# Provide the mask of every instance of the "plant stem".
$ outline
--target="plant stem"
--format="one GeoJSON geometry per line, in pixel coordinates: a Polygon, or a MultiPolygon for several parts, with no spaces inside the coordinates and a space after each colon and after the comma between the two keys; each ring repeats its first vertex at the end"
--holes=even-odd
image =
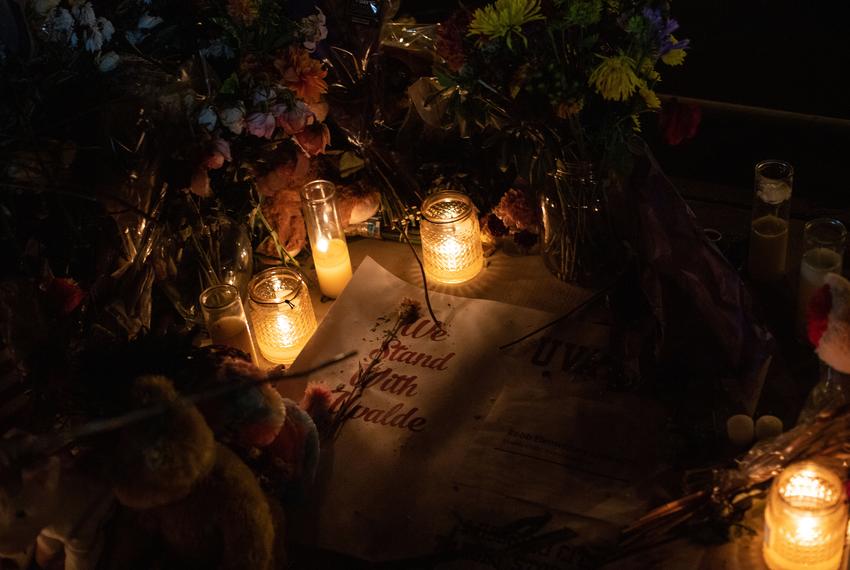
{"type": "Polygon", "coordinates": [[[430,300],[430,295],[428,290],[426,274],[424,268],[424,266],[410,240],[407,234],[406,229],[402,224],[396,224],[396,226],[399,230],[401,235],[410,248],[419,266],[423,281],[423,289],[427,308],[433,322],[438,328],[442,329],[442,323],[437,318],[433,310],[430,300]]]}

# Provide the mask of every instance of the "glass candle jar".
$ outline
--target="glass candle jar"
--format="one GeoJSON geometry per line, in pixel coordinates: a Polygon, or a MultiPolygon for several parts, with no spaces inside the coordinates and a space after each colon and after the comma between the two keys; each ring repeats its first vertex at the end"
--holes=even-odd
{"type": "Polygon", "coordinates": [[[847,238],[847,231],[845,227],[840,221],[829,218],[820,218],[807,223],[804,228],[804,244],[801,262],[798,295],[797,320],[798,336],[806,340],[807,309],[810,300],[815,291],[824,285],[824,279],[828,273],[842,273],[843,256],[847,238]]]}
{"type": "Polygon", "coordinates": [[[247,320],[237,287],[230,284],[213,285],[204,290],[199,297],[205,323],[213,344],[227,346],[241,350],[250,356],[253,362],[257,362],[255,350],[247,320]]]}
{"type": "Polygon", "coordinates": [[[755,191],[751,225],[748,265],[748,271],[751,278],[757,281],[774,281],[785,275],[788,244],[788,229],[790,213],[790,205],[793,183],[793,167],[787,162],[776,160],[767,160],[758,163],[755,168],[755,191]]]}
{"type": "Polygon", "coordinates": [[[302,200],[303,212],[320,288],[323,295],[334,298],[339,296],[352,277],[352,269],[345,236],[339,217],[336,204],[334,183],[323,180],[315,180],[305,185],[302,190],[302,200]]]}
{"type": "Polygon", "coordinates": [[[450,284],[464,282],[476,276],[483,267],[483,251],[478,219],[474,205],[466,195],[453,191],[440,191],[426,198],[422,205],[422,219],[420,229],[424,267],[427,275],[437,281],[450,284]]]}
{"type": "Polygon", "coordinates": [[[249,285],[249,304],[251,315],[251,320],[259,349],[265,359],[276,364],[292,364],[317,327],[316,320],[307,286],[301,275],[297,272],[287,268],[278,267],[265,270],[254,276],[249,285]]]}
{"type": "Polygon", "coordinates": [[[836,474],[822,465],[812,462],[801,462],[787,467],[774,481],[771,487],[765,512],[765,525],[763,555],[767,566],[773,570],[835,570],[840,566],[847,529],[847,509],[842,482],[836,474]]]}

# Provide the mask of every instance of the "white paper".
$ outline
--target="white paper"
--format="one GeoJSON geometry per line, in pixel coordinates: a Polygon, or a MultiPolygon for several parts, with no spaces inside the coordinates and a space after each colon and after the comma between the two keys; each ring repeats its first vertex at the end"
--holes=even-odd
{"type": "MultiPolygon", "coordinates": [[[[431,302],[446,331],[438,334],[426,314],[399,334],[399,344],[379,367],[386,375],[384,380],[372,384],[363,395],[361,412],[346,423],[332,451],[332,465],[320,474],[315,541],[318,546],[372,560],[397,558],[432,552],[436,535],[456,493],[451,479],[476,431],[501,391],[504,376],[500,370],[502,358],[497,347],[550,320],[550,314],[490,301],[431,294],[431,302]],[[430,367],[405,363],[417,361],[413,354],[426,353],[430,367]],[[400,406],[392,418],[407,417],[407,421],[393,423],[386,413],[400,406]]],[[[292,369],[313,365],[334,354],[353,349],[360,350],[361,362],[367,362],[369,353],[380,346],[384,331],[393,324],[385,318],[394,314],[404,296],[422,301],[422,290],[397,279],[368,258],[363,261],[345,291],[334,304],[292,369]]],[[[352,359],[315,375],[333,388],[341,385],[348,387],[357,370],[357,361],[352,359]]],[[[297,398],[301,386],[288,387],[297,398]]]]}

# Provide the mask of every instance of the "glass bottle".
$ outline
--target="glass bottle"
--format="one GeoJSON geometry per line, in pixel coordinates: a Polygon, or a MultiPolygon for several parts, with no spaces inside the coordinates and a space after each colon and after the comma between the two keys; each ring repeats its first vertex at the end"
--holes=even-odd
{"type": "Polygon", "coordinates": [[[755,190],[751,226],[748,265],[748,272],[751,278],[756,281],[766,282],[778,280],[786,273],[790,208],[793,183],[793,168],[789,163],[778,160],[765,160],[755,165],[755,190]]]}
{"type": "Polygon", "coordinates": [[[460,192],[445,190],[434,193],[424,200],[421,210],[422,216],[420,227],[424,269],[429,277],[439,282],[452,284],[464,282],[476,276],[483,267],[483,251],[479,223],[475,207],[467,195],[460,192]]]}
{"type": "Polygon", "coordinates": [[[248,323],[237,287],[230,284],[213,285],[204,290],[199,297],[205,323],[213,344],[222,345],[238,349],[249,355],[253,362],[257,362],[254,346],[248,323]]]}
{"type": "Polygon", "coordinates": [[[810,221],[805,225],[803,254],[801,259],[797,313],[797,325],[798,333],[801,339],[806,339],[807,311],[809,302],[814,293],[824,285],[824,279],[828,273],[841,273],[843,264],[843,258],[847,237],[847,231],[844,225],[838,220],[829,218],[820,218],[810,221]]]}
{"type": "Polygon", "coordinates": [[[252,325],[260,352],[266,360],[279,364],[292,364],[317,327],[316,320],[307,286],[302,276],[297,271],[282,267],[275,267],[263,271],[254,276],[249,285],[249,305],[252,325]]]}
{"type": "Polygon", "coordinates": [[[302,190],[303,213],[307,229],[320,288],[323,295],[334,298],[339,296],[352,277],[352,268],[345,236],[339,217],[337,209],[334,184],[324,180],[315,180],[305,185],[302,190]]]}

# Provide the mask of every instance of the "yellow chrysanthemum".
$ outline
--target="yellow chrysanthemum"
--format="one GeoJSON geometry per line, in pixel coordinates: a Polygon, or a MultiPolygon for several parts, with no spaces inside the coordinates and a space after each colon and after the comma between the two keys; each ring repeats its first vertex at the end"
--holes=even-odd
{"type": "Polygon", "coordinates": [[[476,10],[471,21],[468,34],[471,36],[478,35],[488,39],[500,38],[504,37],[508,46],[512,49],[512,38],[514,34],[518,36],[527,44],[527,40],[522,32],[522,26],[531,22],[545,19],[541,12],[540,0],[496,0],[496,2],[476,10]]]}
{"type": "Polygon", "coordinates": [[[606,6],[607,10],[611,13],[617,14],[621,13],[622,9],[621,5],[620,0],[606,0],[606,6]]]}
{"type": "Polygon", "coordinates": [[[631,114],[630,118],[632,122],[632,128],[635,133],[640,133],[642,130],[639,115],[637,114],[631,114]]]}
{"type": "Polygon", "coordinates": [[[589,79],[589,84],[607,100],[620,101],[625,101],[630,98],[639,87],[641,83],[635,72],[635,60],[623,54],[611,57],[601,57],[602,61],[592,72],[589,79]]]}
{"type": "Polygon", "coordinates": [[[660,75],[658,71],[654,67],[654,62],[649,58],[644,58],[640,66],[640,74],[650,81],[655,82],[660,80],[660,75]]]}
{"type": "MultiPolygon", "coordinates": [[[[682,65],[685,59],[686,53],[683,49],[674,48],[662,56],[661,55],[661,60],[666,64],[670,66],[675,66],[682,65]]],[[[670,41],[674,46],[678,43],[676,39],[671,34],[670,41]]]]}
{"type": "Polygon", "coordinates": [[[661,106],[661,102],[659,98],[655,92],[651,89],[645,86],[641,86],[639,91],[641,96],[644,100],[646,104],[648,109],[659,109],[661,106]]]}

